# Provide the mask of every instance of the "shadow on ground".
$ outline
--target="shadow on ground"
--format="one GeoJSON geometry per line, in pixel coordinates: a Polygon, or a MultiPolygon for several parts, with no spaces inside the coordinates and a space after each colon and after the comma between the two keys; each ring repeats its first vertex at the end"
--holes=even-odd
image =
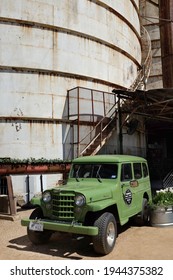
{"type": "Polygon", "coordinates": [[[54,234],[53,234],[49,242],[45,244],[39,245],[35,245],[31,243],[26,235],[9,241],[10,245],[8,245],[9,248],[14,249],[25,252],[29,252],[42,254],[50,256],[58,257],[67,259],[71,259],[78,260],[82,259],[82,256],[88,256],[97,257],[93,250],[91,240],[89,237],[75,237],[69,234],[64,234],[56,233],[54,234]]]}
{"type": "MultiPolygon", "coordinates": [[[[8,249],[9,248],[23,252],[28,252],[37,254],[41,254],[54,257],[58,257],[63,259],[67,259],[80,260],[87,257],[89,258],[91,257],[96,259],[102,257],[97,255],[94,251],[92,244],[92,240],[91,238],[87,236],[83,237],[79,236],[75,236],[71,234],[65,233],[54,233],[48,243],[40,245],[35,245],[31,243],[27,236],[27,235],[16,238],[9,241],[10,245],[8,245],[8,249]]],[[[118,226],[118,237],[131,226],[131,223],[129,223],[122,227],[118,226]]]]}

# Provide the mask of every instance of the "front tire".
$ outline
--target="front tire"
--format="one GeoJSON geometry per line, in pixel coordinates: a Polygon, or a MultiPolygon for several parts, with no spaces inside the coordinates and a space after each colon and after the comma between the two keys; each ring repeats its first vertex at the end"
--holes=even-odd
{"type": "Polygon", "coordinates": [[[94,226],[98,227],[98,235],[93,237],[93,245],[95,252],[96,252],[103,255],[109,254],[113,249],[115,245],[117,234],[117,224],[113,214],[107,212],[103,214],[94,222],[94,226]]]}
{"type": "MultiPolygon", "coordinates": [[[[43,230],[43,232],[33,231],[29,229],[29,225],[27,228],[27,232],[29,240],[34,244],[36,245],[43,244],[48,242],[52,234],[52,232],[48,230],[43,230]]],[[[31,219],[42,219],[43,217],[43,213],[41,209],[42,208],[37,208],[31,213],[30,218],[31,219]]]]}

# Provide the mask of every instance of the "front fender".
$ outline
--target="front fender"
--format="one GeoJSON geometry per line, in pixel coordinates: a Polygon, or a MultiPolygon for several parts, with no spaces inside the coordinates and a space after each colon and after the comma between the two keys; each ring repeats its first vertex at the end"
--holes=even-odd
{"type": "Polygon", "coordinates": [[[39,197],[33,197],[31,200],[31,204],[34,205],[42,206],[41,205],[41,198],[39,197]]]}
{"type": "Polygon", "coordinates": [[[111,198],[111,200],[106,200],[90,203],[88,206],[88,211],[90,211],[95,212],[100,211],[106,208],[115,204],[115,200],[114,202],[111,198]]]}

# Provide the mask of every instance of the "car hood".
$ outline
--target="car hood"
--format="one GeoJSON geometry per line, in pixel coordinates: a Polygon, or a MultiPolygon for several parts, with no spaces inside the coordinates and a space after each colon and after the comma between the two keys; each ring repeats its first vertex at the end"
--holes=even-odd
{"type": "Polygon", "coordinates": [[[76,180],[67,184],[67,185],[61,187],[59,188],[58,186],[57,190],[61,192],[67,193],[71,192],[77,194],[79,193],[84,195],[87,203],[95,201],[97,201],[110,198],[112,197],[112,187],[114,186],[115,189],[115,182],[113,185],[112,181],[110,182],[103,180],[100,182],[96,179],[89,179],[87,180],[80,180],[78,183],[76,180]]]}

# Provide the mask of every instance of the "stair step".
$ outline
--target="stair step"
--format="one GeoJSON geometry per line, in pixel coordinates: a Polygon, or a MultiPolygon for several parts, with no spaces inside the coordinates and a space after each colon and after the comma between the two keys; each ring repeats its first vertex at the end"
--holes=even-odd
{"type": "MultiPolygon", "coordinates": [[[[107,121],[103,121],[101,126],[101,124],[98,128],[97,126],[97,133],[99,133],[95,136],[98,137],[93,141],[92,145],[90,142],[88,146],[88,147],[83,154],[83,152],[80,153],[86,156],[87,155],[96,154],[98,151],[106,142],[111,136],[112,135],[112,131],[115,129],[116,125],[116,117],[113,118],[115,119],[107,118],[107,121]],[[101,131],[101,127],[105,130],[101,132],[98,131],[100,129],[101,131]],[[111,120],[111,122],[109,121],[111,120]],[[106,126],[107,124],[107,128],[106,126]]],[[[91,141],[92,143],[92,140],[91,141]]]]}

